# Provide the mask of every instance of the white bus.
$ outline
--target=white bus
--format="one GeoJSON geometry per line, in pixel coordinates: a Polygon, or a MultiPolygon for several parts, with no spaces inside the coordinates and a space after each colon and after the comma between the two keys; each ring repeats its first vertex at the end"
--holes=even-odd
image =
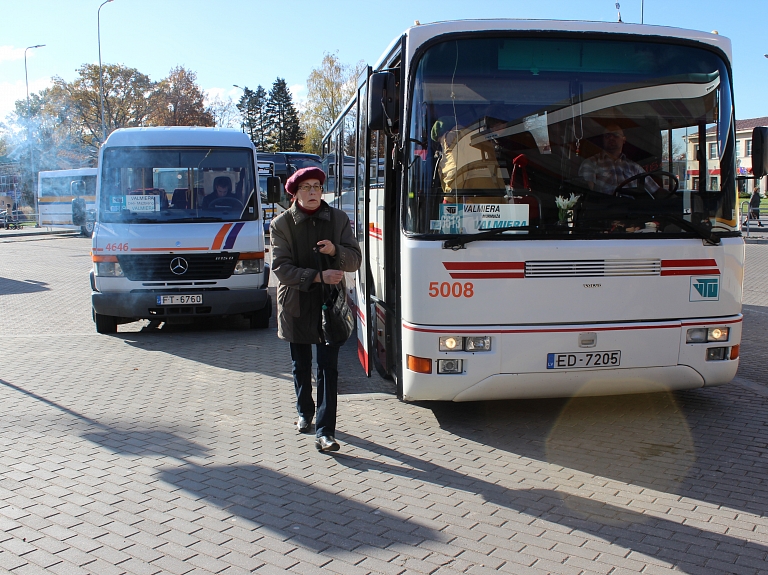
{"type": "Polygon", "coordinates": [[[737,220],[730,40],[717,35],[656,26],[584,22],[490,20],[445,22],[412,27],[390,45],[378,63],[361,76],[356,94],[324,139],[324,156],[354,156],[355,224],[365,261],[349,294],[358,306],[358,354],[368,374],[372,366],[394,379],[401,399],[465,401],[510,398],[616,394],[693,388],[728,383],[736,374],[739,355],[744,247],[737,220]],[[700,176],[695,189],[674,174],[671,166],[691,134],[717,136],[715,144],[687,161],[688,172],[718,174],[718,186],[700,176]]]}
{"type": "Polygon", "coordinates": [[[93,168],[76,169],[49,171],[43,171],[38,173],[38,200],[39,212],[38,223],[42,226],[53,226],[80,229],[84,235],[89,236],[93,233],[95,208],[97,169],[93,168]]]}
{"type": "MultiPolygon", "coordinates": [[[[194,319],[239,315],[248,319],[251,328],[267,328],[272,312],[272,301],[268,292],[269,266],[266,262],[262,204],[258,188],[258,160],[254,146],[247,136],[238,131],[215,128],[182,127],[121,128],[111,133],[100,149],[97,192],[98,204],[98,224],[92,240],[92,313],[97,333],[116,333],[119,324],[142,319],[166,323],[186,323],[194,319]]],[[[280,189],[277,178],[267,175],[267,200],[274,201],[280,189]]]]}

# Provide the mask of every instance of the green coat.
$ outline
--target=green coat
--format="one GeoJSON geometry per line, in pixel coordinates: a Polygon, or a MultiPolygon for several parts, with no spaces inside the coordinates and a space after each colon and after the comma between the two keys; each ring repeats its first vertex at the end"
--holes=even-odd
{"type": "Polygon", "coordinates": [[[331,207],[323,201],[318,211],[311,215],[304,213],[295,205],[272,220],[270,227],[270,240],[272,252],[272,272],[278,279],[277,297],[278,315],[278,337],[292,343],[313,344],[323,343],[320,330],[322,295],[322,285],[313,281],[319,271],[317,257],[323,258],[323,269],[336,269],[351,273],[357,270],[361,263],[361,251],[345,212],[331,207]],[[330,239],[336,247],[335,257],[316,254],[312,250],[320,240],[330,239]],[[333,223],[330,217],[333,211],[333,223]],[[297,253],[293,253],[295,244],[297,253]]]}

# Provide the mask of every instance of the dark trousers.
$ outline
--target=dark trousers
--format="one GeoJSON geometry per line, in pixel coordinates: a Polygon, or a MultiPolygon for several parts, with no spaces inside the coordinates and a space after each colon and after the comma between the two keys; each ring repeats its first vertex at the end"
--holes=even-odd
{"type": "MultiPolygon", "coordinates": [[[[338,360],[339,347],[322,344],[315,345],[317,353],[317,403],[316,436],[335,436],[337,404],[338,360]]],[[[310,421],[315,413],[315,404],[312,397],[311,373],[312,367],[312,344],[290,343],[293,375],[297,400],[296,406],[299,415],[310,421]]]]}

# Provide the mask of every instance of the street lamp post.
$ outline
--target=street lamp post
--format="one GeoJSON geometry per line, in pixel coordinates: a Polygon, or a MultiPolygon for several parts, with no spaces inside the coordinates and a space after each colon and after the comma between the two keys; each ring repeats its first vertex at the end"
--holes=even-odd
{"type": "MultiPolygon", "coordinates": [[[[32,181],[32,189],[34,208],[37,220],[36,227],[40,227],[40,221],[37,191],[34,185],[36,181],[35,172],[33,147],[31,141],[30,131],[31,117],[31,110],[29,96],[27,58],[27,50],[43,47],[46,45],[34,45],[26,48],[24,52],[25,77],[27,108],[27,143],[29,147],[30,157],[30,169],[32,181]]],[[[16,197],[16,201],[18,202],[18,198],[16,197]]]]}
{"type": "MultiPolygon", "coordinates": [[[[245,97],[246,93],[245,88],[235,84],[233,84],[233,87],[235,87],[243,91],[245,97]]],[[[245,132],[245,121],[244,118],[242,122],[241,120],[241,129],[244,134],[245,132]]]]}
{"type": "Polygon", "coordinates": [[[113,1],[114,0],[105,0],[99,7],[97,11],[97,30],[98,44],[99,66],[100,101],[101,126],[102,132],[102,143],[106,138],[105,130],[104,109],[103,80],[102,73],[101,51],[100,40],[100,10],[104,5],[113,1]]]}

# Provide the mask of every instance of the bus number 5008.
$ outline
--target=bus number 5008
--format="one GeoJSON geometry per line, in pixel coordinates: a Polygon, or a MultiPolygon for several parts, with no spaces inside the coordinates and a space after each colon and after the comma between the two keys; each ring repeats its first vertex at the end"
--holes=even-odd
{"type": "Polygon", "coordinates": [[[470,298],[474,296],[474,284],[470,282],[463,283],[459,282],[448,283],[450,282],[430,282],[429,287],[429,296],[434,298],[437,297],[445,297],[443,298],[453,297],[458,298],[463,297],[470,298]]]}

